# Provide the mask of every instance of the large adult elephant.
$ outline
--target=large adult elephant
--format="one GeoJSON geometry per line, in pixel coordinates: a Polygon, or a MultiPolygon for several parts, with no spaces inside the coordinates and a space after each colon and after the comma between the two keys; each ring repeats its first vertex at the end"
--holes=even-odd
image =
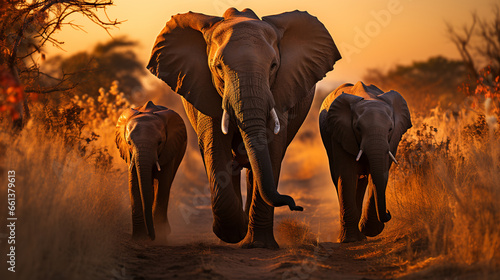
{"type": "Polygon", "coordinates": [[[320,21],[306,12],[297,11],[259,18],[251,9],[240,11],[230,7],[221,18],[192,12],[175,15],[157,37],[148,66],[150,71],[164,81],[183,98],[183,103],[189,119],[197,134],[211,189],[214,233],[222,240],[229,243],[241,242],[242,247],[257,247],[278,248],[273,233],[273,221],[274,207],[286,205],[292,210],[302,210],[290,196],[278,194],[277,187],[281,164],[287,147],[301,125],[309,110],[314,96],[316,82],[322,79],[332,69],[335,62],[341,57],[328,31],[320,21]],[[240,188],[240,172],[243,167],[247,169],[247,179],[248,200],[244,212],[240,188]]]}
{"type": "Polygon", "coordinates": [[[372,237],[378,235],[384,229],[384,224],[390,220],[391,216],[386,207],[385,193],[391,164],[396,161],[395,157],[400,139],[405,132],[412,126],[408,106],[403,97],[396,91],[384,92],[373,85],[368,86],[359,81],[356,85],[344,84],[331,93],[321,105],[319,122],[322,139],[328,155],[332,179],[337,190],[340,210],[340,227],[339,242],[352,242],[361,240],[368,236],[372,237]],[[363,202],[370,174],[374,186],[368,190],[368,206],[363,209],[363,202]]]}

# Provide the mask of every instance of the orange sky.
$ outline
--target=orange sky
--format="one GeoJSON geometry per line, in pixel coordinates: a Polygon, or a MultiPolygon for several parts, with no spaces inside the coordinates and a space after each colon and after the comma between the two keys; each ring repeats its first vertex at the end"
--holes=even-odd
{"type": "MultiPolygon", "coordinates": [[[[295,0],[285,1],[257,0],[216,0],[206,1],[194,0],[178,1],[148,0],[144,1],[130,0],[115,0],[115,6],[107,10],[110,19],[126,20],[119,28],[109,31],[114,36],[125,35],[140,42],[137,52],[144,65],[149,58],[151,49],[157,35],[171,15],[191,11],[214,15],[221,15],[229,7],[233,6],[239,9],[251,8],[260,16],[275,14],[296,9],[305,10],[319,18],[326,26],[344,57],[335,66],[334,70],[327,75],[327,80],[343,82],[360,80],[367,68],[379,68],[386,69],[397,63],[408,63],[415,60],[422,60],[435,55],[443,55],[453,58],[458,58],[458,52],[446,36],[445,21],[460,26],[471,21],[471,11],[477,11],[481,17],[490,17],[495,0],[399,0],[367,1],[356,0],[348,1],[316,0],[300,1],[295,0]]],[[[111,39],[108,34],[88,21],[78,17],[74,19],[75,23],[83,25],[87,33],[67,27],[55,36],[65,42],[64,48],[67,53],[91,49],[95,43],[111,39]]],[[[52,55],[61,51],[51,47],[46,47],[47,55],[52,55]]]]}

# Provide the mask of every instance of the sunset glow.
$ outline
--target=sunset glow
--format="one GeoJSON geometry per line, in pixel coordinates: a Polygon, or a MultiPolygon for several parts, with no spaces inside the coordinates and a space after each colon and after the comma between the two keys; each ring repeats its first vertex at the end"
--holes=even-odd
{"type": "Polygon", "coordinates": [[[145,0],[0,0],[0,264],[0,279],[305,279],[500,279],[500,2],[493,0],[362,0],[344,1],[198,0],[176,1],[145,0]]]}
{"type": "MultiPolygon", "coordinates": [[[[360,80],[367,68],[378,68],[387,69],[398,63],[407,63],[438,55],[445,55],[451,58],[458,58],[459,54],[446,35],[446,22],[460,25],[470,22],[470,14],[476,10],[480,16],[491,17],[490,12],[495,1],[489,0],[468,1],[464,0],[457,1],[449,0],[442,1],[422,0],[417,1],[403,0],[371,1],[358,0],[354,1],[331,1],[323,0],[312,3],[305,1],[248,1],[244,0],[228,1],[223,0],[167,2],[163,1],[145,1],[140,5],[134,0],[122,0],[106,10],[109,18],[125,21],[117,27],[109,30],[112,37],[124,36],[139,41],[140,45],[137,50],[140,59],[146,62],[149,57],[154,40],[159,31],[173,15],[190,11],[203,13],[220,17],[226,9],[233,6],[239,9],[250,8],[260,17],[298,9],[306,11],[320,19],[331,33],[344,58],[335,65],[336,70],[328,74],[327,80],[339,82],[360,80]]],[[[81,25],[86,32],[65,29],[58,33],[57,38],[65,43],[63,47],[65,54],[89,49],[97,42],[109,41],[110,37],[103,29],[86,20],[75,16],[75,22],[81,25]]],[[[62,51],[52,48],[47,48],[48,57],[62,51]]]]}

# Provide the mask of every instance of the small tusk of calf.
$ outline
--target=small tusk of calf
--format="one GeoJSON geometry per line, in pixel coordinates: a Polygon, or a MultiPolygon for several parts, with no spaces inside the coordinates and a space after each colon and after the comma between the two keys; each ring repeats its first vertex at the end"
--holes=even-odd
{"type": "Polygon", "coordinates": [[[227,134],[228,132],[229,120],[229,116],[226,110],[224,108],[221,124],[221,129],[223,133],[223,134],[227,134]]]}
{"type": "Polygon", "coordinates": [[[161,171],[161,169],[158,161],[156,161],[157,170],[160,171],[161,171]]]}
{"type": "Polygon", "coordinates": [[[390,157],[395,164],[399,164],[398,163],[394,156],[391,152],[390,150],[388,153],[390,157]]]}
{"type": "Polygon", "coordinates": [[[273,109],[270,111],[272,119],[273,119],[274,123],[274,134],[278,134],[280,131],[280,123],[276,113],[275,108],[271,108],[273,109]]]}
{"type": "Polygon", "coordinates": [[[359,160],[362,155],[363,151],[362,152],[361,148],[356,158],[356,161],[360,161],[359,160]]]}

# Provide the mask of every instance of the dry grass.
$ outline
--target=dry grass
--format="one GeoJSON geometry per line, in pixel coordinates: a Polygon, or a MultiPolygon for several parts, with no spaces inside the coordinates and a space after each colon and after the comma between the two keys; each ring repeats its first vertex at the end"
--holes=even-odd
{"type": "MultiPolygon", "coordinates": [[[[105,136],[98,138],[99,128],[81,125],[78,116],[78,109],[73,107],[47,112],[47,106],[33,107],[34,118],[20,133],[10,130],[8,122],[3,122],[0,143],[2,158],[0,165],[0,182],[7,182],[7,170],[15,170],[16,174],[16,242],[16,279],[95,279],[108,278],[113,274],[112,269],[117,267],[117,255],[120,251],[121,234],[125,231],[123,221],[128,218],[127,200],[128,196],[125,173],[112,169],[115,149],[111,140],[105,136]]],[[[7,252],[7,242],[0,242],[1,252],[7,252]]],[[[7,209],[7,199],[1,199],[0,208],[7,209]]],[[[7,184],[1,184],[0,190],[3,194],[7,193],[7,184]]],[[[6,211],[1,211],[3,222],[5,219],[6,211]]],[[[7,269],[2,269],[1,275],[7,273],[7,269]]]]}
{"type": "Polygon", "coordinates": [[[388,202],[395,219],[384,236],[407,240],[406,252],[399,252],[406,256],[400,261],[407,263],[426,263],[426,266],[434,263],[439,266],[450,263],[459,266],[480,267],[488,270],[500,268],[500,181],[500,137],[494,123],[487,124],[484,117],[466,109],[452,116],[438,110],[430,117],[413,120],[414,128],[407,133],[400,145],[399,151],[400,165],[393,168],[388,188],[388,202]]]}

